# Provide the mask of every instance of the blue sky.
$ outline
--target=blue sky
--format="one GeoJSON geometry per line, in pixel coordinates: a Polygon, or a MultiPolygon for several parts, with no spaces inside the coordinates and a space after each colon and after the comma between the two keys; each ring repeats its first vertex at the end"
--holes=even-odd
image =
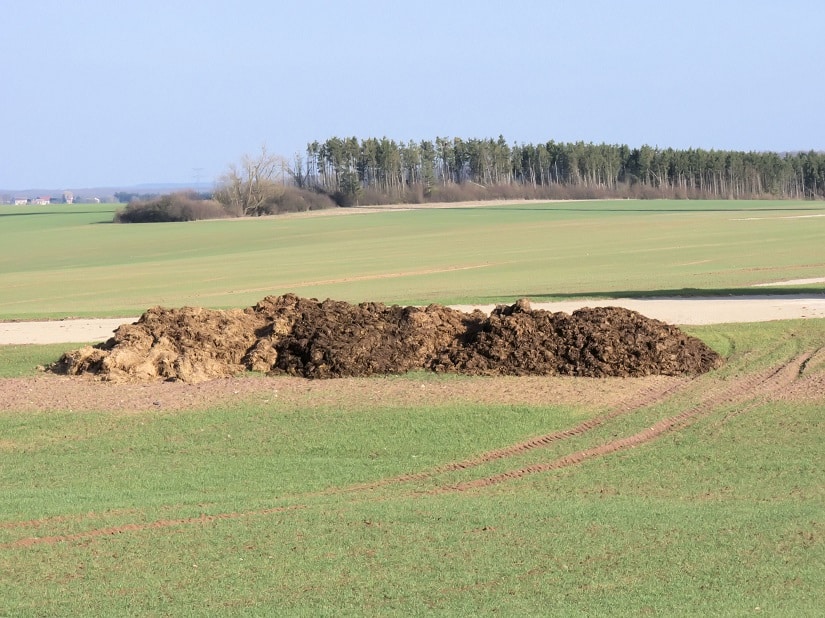
{"type": "Polygon", "coordinates": [[[538,1],[390,1],[302,2],[152,0],[118,3],[107,0],[4,2],[0,73],[3,147],[0,156],[0,189],[63,188],[214,179],[241,156],[261,148],[290,157],[309,142],[334,136],[389,137],[397,140],[504,136],[511,142],[577,141],[746,150],[825,150],[825,35],[825,2],[816,0],[538,1]]]}

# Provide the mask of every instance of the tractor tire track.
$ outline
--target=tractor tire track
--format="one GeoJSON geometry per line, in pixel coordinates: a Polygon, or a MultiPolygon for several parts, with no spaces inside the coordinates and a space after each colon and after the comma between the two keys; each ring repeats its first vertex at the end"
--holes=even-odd
{"type": "Polygon", "coordinates": [[[222,520],[229,520],[257,516],[262,516],[305,508],[302,504],[245,512],[222,513],[213,515],[203,514],[197,517],[176,519],[158,520],[149,522],[125,524],[104,528],[94,529],[67,535],[59,535],[23,538],[0,545],[1,549],[24,548],[44,544],[50,545],[58,543],[88,540],[99,537],[114,536],[124,533],[189,525],[204,524],[222,520]]]}
{"type": "MultiPolygon", "coordinates": [[[[814,367],[825,360],[825,346],[821,346],[814,351],[806,354],[799,357],[798,372],[794,379],[785,384],[785,388],[781,389],[780,395],[787,395],[792,393],[796,387],[804,386],[810,381],[811,377],[809,368],[814,367]]],[[[717,427],[723,425],[733,419],[757,408],[763,401],[767,397],[774,393],[779,389],[775,389],[768,392],[763,392],[757,391],[757,398],[746,406],[732,410],[716,423],[717,427]]]]}
{"type": "Polygon", "coordinates": [[[808,372],[809,368],[818,366],[821,363],[825,362],[825,345],[816,349],[801,365],[799,371],[799,376],[801,377],[808,372]]]}
{"type": "Polygon", "coordinates": [[[766,396],[786,388],[798,378],[801,370],[814,354],[807,352],[776,368],[748,376],[732,384],[721,393],[706,398],[697,405],[677,415],[663,419],[638,433],[564,456],[551,462],[536,464],[491,476],[437,488],[427,493],[435,494],[466,491],[490,486],[530,475],[564,468],[579,464],[589,459],[615,453],[647,443],[671,431],[685,427],[702,417],[711,413],[719,407],[739,403],[766,396]]]}
{"type": "Polygon", "coordinates": [[[355,485],[344,488],[330,489],[328,493],[346,493],[370,490],[393,485],[425,480],[441,474],[469,469],[498,460],[516,456],[539,448],[543,448],[561,440],[577,437],[600,426],[613,419],[656,404],[685,389],[695,380],[674,382],[668,381],[663,384],[657,383],[617,406],[606,414],[587,420],[573,427],[531,438],[528,440],[483,453],[461,461],[448,463],[432,469],[379,480],[374,482],[355,485]]]}
{"type": "MultiPolygon", "coordinates": [[[[520,454],[537,448],[541,448],[563,439],[579,436],[602,425],[610,420],[658,403],[689,386],[694,380],[659,380],[641,392],[621,403],[604,415],[583,422],[575,427],[532,438],[526,441],[484,453],[462,461],[451,463],[426,471],[398,476],[369,483],[365,483],[303,494],[295,497],[299,499],[364,492],[388,486],[424,480],[445,473],[473,468],[489,462],[520,454]]],[[[275,513],[307,507],[303,505],[296,504],[262,511],[208,515],[191,518],[158,520],[153,522],[129,524],[100,528],[74,534],[24,538],[0,545],[0,548],[29,547],[35,545],[77,541],[116,535],[124,533],[178,526],[202,524],[214,521],[275,513]]],[[[78,521],[76,516],[57,516],[43,520],[33,520],[22,522],[10,522],[0,525],[0,529],[35,527],[66,521],[78,521]]]]}
{"type": "MultiPolygon", "coordinates": [[[[410,495],[438,494],[478,489],[540,473],[576,465],[590,459],[633,448],[651,441],[671,431],[685,427],[721,406],[743,403],[770,395],[787,387],[797,379],[817,351],[803,354],[775,368],[747,376],[719,389],[711,389],[700,403],[679,414],[659,421],[650,427],[635,434],[561,457],[551,462],[532,465],[495,475],[437,488],[427,492],[414,492],[410,495]]],[[[610,420],[657,403],[687,388],[693,381],[682,381],[675,383],[656,384],[605,414],[568,429],[552,433],[423,472],[399,476],[374,482],[295,496],[305,498],[336,494],[365,493],[372,489],[431,478],[443,473],[464,470],[540,448],[564,439],[579,436],[604,424],[610,420]]],[[[218,521],[268,515],[308,508],[308,504],[294,504],[285,506],[245,512],[224,513],[187,518],[158,520],[99,528],[73,534],[23,538],[0,545],[2,549],[26,548],[38,545],[82,541],[128,533],[191,525],[201,525],[218,521]]],[[[20,522],[21,526],[35,524],[35,522],[20,522]]]]}

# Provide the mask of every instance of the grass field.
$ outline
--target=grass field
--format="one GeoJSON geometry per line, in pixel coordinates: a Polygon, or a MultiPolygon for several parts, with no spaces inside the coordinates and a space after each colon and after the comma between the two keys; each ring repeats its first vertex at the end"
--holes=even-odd
{"type": "MultiPolygon", "coordinates": [[[[540,405],[422,404],[407,400],[366,401],[344,390],[332,406],[277,399],[278,378],[267,396],[180,412],[39,412],[25,409],[0,415],[0,615],[442,615],[750,615],[815,616],[824,605],[825,462],[822,457],[825,361],[821,320],[691,328],[729,358],[724,369],[684,383],[674,391],[610,417],[611,408],[548,401],[540,405]],[[687,410],[696,416],[636,445],[599,454],[597,449],[643,432],[687,410]],[[481,455],[556,432],[558,439],[484,459],[481,455]],[[585,430],[558,434],[593,419],[604,420],[585,430]],[[808,384],[803,397],[790,387],[808,384]]],[[[376,380],[411,381],[414,389],[435,388],[458,379],[470,393],[481,379],[414,375],[376,380]]],[[[27,371],[28,359],[0,348],[13,376],[27,371]]]]}
{"type": "Polygon", "coordinates": [[[466,208],[428,209],[348,216],[227,220],[177,224],[111,225],[115,205],[0,207],[0,318],[137,315],[150,306],[244,307],[267,295],[294,292],[304,296],[354,301],[373,300],[399,304],[507,302],[523,296],[536,300],[577,296],[716,294],[738,291],[765,293],[765,288],[749,288],[752,284],[822,276],[825,265],[825,204],[819,202],[723,201],[593,201],[466,208]]]}
{"type": "MultiPolygon", "coordinates": [[[[98,404],[94,388],[86,406],[45,411],[32,404],[0,412],[0,616],[86,615],[523,616],[657,615],[662,616],[819,616],[825,604],[825,459],[822,455],[825,402],[825,319],[686,328],[727,357],[723,368],[694,379],[594,380],[547,378],[536,400],[509,404],[504,392],[525,390],[518,378],[495,384],[496,401],[480,403],[472,397],[492,379],[422,374],[337,382],[321,394],[323,383],[307,382],[289,392],[280,378],[248,377],[266,385],[255,394],[177,411],[150,402],[138,412],[98,404]],[[573,396],[583,389],[606,397],[573,396]],[[445,391],[466,394],[440,400],[445,391]]],[[[825,205],[818,202],[629,202],[621,201],[408,211],[365,215],[122,226],[109,224],[114,206],[0,207],[0,319],[79,315],[134,315],[153,305],[246,306],[267,295],[292,291],[307,296],[406,303],[489,302],[531,297],[746,293],[754,283],[824,276],[825,205]]],[[[65,346],[0,346],[0,379],[18,389],[58,390],[67,378],[39,375],[33,368],[57,358],[65,346]]]]}

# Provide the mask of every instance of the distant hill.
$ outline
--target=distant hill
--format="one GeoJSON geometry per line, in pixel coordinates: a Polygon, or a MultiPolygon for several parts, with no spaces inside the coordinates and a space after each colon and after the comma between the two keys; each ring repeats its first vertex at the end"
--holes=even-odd
{"type": "Polygon", "coordinates": [[[145,183],[134,185],[119,185],[92,187],[37,188],[21,189],[0,189],[0,203],[17,198],[60,197],[67,191],[72,193],[77,198],[98,198],[105,202],[114,199],[114,195],[121,192],[142,194],[165,193],[188,190],[194,190],[200,192],[210,192],[215,186],[211,183],[189,183],[145,183]]]}

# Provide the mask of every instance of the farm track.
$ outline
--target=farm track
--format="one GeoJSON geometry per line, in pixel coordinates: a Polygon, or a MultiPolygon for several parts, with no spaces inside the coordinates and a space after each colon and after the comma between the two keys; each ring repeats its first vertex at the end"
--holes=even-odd
{"type": "Polygon", "coordinates": [[[800,367],[799,373],[799,377],[801,377],[807,373],[809,368],[818,366],[820,364],[825,363],[825,346],[822,346],[812,353],[809,358],[804,361],[800,367]]]}
{"type": "Polygon", "coordinates": [[[113,536],[129,532],[138,532],[151,529],[157,529],[184,525],[205,524],[223,520],[230,520],[254,516],[269,515],[304,508],[300,505],[293,505],[256,511],[224,513],[209,515],[203,514],[197,517],[153,521],[149,522],[126,524],[91,530],[68,535],[60,535],[41,537],[29,537],[5,544],[0,547],[5,548],[27,547],[40,544],[53,544],[61,542],[69,542],[85,540],[100,537],[113,536]]]}
{"type": "Polygon", "coordinates": [[[751,409],[755,404],[746,404],[754,398],[759,399],[788,387],[799,375],[805,364],[812,356],[810,352],[797,357],[777,368],[751,375],[737,381],[728,388],[704,398],[699,404],[677,415],[661,420],[650,427],[635,434],[565,456],[544,464],[537,464],[483,478],[434,489],[430,493],[457,492],[486,487],[534,474],[560,469],[579,464],[586,460],[610,454],[642,445],[676,429],[683,429],[700,418],[710,414],[717,408],[742,403],[746,405],[746,409],[751,409]]]}
{"type": "Polygon", "coordinates": [[[420,481],[442,474],[474,468],[490,462],[515,456],[552,444],[561,440],[576,437],[603,425],[608,421],[658,403],[687,388],[691,381],[673,384],[657,384],[622,403],[606,414],[585,421],[574,427],[538,436],[522,442],[487,452],[465,460],[446,464],[431,470],[384,479],[374,482],[331,491],[333,493],[362,491],[381,488],[391,485],[420,481]]]}
{"type": "MultiPolygon", "coordinates": [[[[798,355],[777,366],[730,381],[720,381],[706,390],[698,403],[678,414],[661,420],[640,432],[560,457],[550,462],[531,465],[497,474],[439,487],[426,491],[414,491],[407,494],[412,496],[433,495],[481,489],[532,475],[574,466],[586,461],[646,444],[668,433],[682,429],[721,408],[742,405],[722,420],[749,411],[766,398],[780,393],[801,377],[811,360],[822,361],[824,347],[798,355]]],[[[617,418],[660,403],[687,390],[696,380],[679,383],[657,384],[618,405],[609,412],[568,429],[550,433],[426,471],[384,479],[376,482],[297,495],[296,500],[344,494],[351,495],[354,501],[371,499],[368,495],[377,489],[430,479],[442,474],[470,469],[495,461],[517,456],[567,439],[581,436],[617,418]]],[[[297,502],[289,505],[245,512],[222,513],[188,518],[170,519],[122,524],[70,534],[20,538],[0,545],[4,549],[26,548],[37,545],[76,542],[128,533],[268,515],[309,508],[310,504],[297,502]]],[[[0,529],[33,528],[64,521],[79,521],[85,517],[57,516],[50,519],[3,523],[0,529]]]]}

